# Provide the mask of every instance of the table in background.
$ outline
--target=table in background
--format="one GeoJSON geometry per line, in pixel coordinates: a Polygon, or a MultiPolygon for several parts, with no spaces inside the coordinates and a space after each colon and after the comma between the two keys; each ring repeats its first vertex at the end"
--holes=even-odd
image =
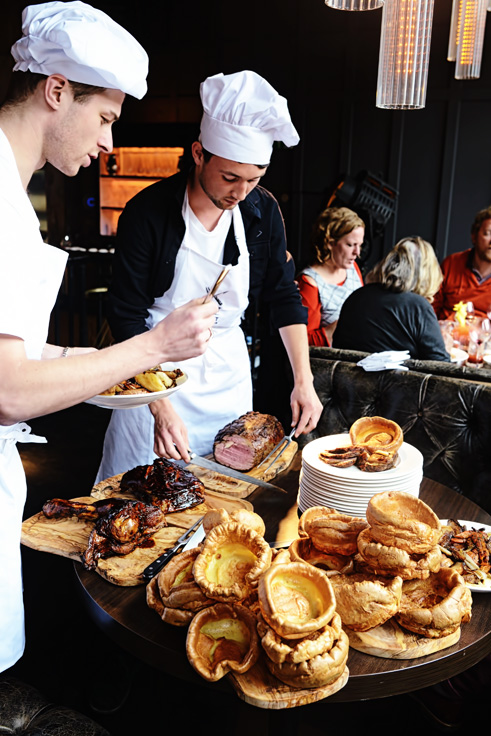
{"type": "MultiPolygon", "coordinates": [[[[471,621],[462,627],[460,642],[440,652],[413,660],[384,659],[364,654],[350,649],[348,664],[350,675],[347,685],[325,702],[345,702],[399,695],[432,685],[469,668],[491,652],[491,593],[473,593],[473,611],[471,621]]],[[[164,672],[194,683],[204,683],[188,663],[185,651],[186,629],[163,623],[154,611],[146,606],[144,585],[130,588],[116,586],[106,581],[96,573],[87,571],[78,563],[74,563],[90,616],[116,642],[139,659],[164,672]]],[[[298,489],[298,472],[300,461],[299,456],[290,470],[275,480],[286,492],[272,493],[260,488],[248,498],[266,522],[266,539],[270,542],[292,539],[296,534],[297,523],[296,500],[298,489]]],[[[424,478],[419,496],[442,518],[463,519],[491,525],[491,516],[468,499],[438,483],[424,478]]],[[[228,684],[223,680],[212,686],[229,689],[228,684]]]]}

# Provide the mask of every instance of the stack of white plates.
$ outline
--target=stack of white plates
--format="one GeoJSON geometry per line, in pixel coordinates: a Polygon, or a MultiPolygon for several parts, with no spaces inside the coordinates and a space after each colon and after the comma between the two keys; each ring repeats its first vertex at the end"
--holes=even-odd
{"type": "Polygon", "coordinates": [[[311,442],[303,448],[298,503],[301,514],[309,507],[323,505],[353,516],[364,517],[368,502],[374,494],[385,491],[401,491],[418,496],[423,474],[423,457],[419,450],[404,442],[398,453],[398,459],[394,467],[386,471],[376,472],[361,471],[356,465],[345,468],[331,466],[320,459],[319,453],[351,444],[349,434],[338,434],[320,438],[311,442]]]}

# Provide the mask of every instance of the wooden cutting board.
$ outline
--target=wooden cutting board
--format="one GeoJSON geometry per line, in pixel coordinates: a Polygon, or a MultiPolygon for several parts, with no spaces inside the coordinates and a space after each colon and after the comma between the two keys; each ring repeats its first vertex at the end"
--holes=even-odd
{"type": "Polygon", "coordinates": [[[461,632],[459,627],[454,633],[438,639],[431,639],[414,634],[401,628],[393,618],[384,624],[365,632],[354,632],[345,627],[344,629],[348,635],[350,647],[360,652],[383,658],[406,659],[413,659],[428,655],[442,650],[453,645],[459,641],[461,632]]]}
{"type": "Polygon", "coordinates": [[[248,672],[241,674],[230,672],[227,676],[239,697],[249,704],[265,709],[276,710],[295,707],[320,701],[339,691],[348,682],[349,673],[347,666],[342,675],[333,683],[327,686],[308,689],[296,689],[284,684],[271,674],[261,658],[248,672]]]}
{"type": "MultiPolygon", "coordinates": [[[[166,515],[168,526],[163,528],[151,537],[151,546],[137,548],[127,555],[98,560],[96,571],[109,582],[122,586],[132,586],[145,583],[141,574],[146,567],[165,551],[174,545],[181,534],[212,508],[224,508],[229,511],[241,508],[253,509],[251,502],[229,497],[206,490],[204,503],[190,509],[166,515]]],[[[95,522],[76,518],[48,519],[41,512],[23,522],[21,540],[24,545],[36,550],[63,556],[81,562],[81,556],[87,547],[90,534],[95,522]]],[[[119,482],[122,475],[118,475],[94,486],[93,496],[71,499],[86,502],[93,502],[94,498],[101,499],[115,496],[123,498],[134,499],[130,494],[119,494],[119,482]]]]}
{"type": "MultiPolygon", "coordinates": [[[[224,465],[222,473],[195,465],[191,462],[186,468],[200,479],[208,490],[211,490],[217,493],[223,493],[231,497],[238,498],[245,498],[258,488],[254,483],[254,477],[269,482],[270,482],[278,475],[289,467],[293,460],[298,449],[298,444],[292,441],[283,453],[279,459],[272,467],[267,470],[255,468],[243,474],[251,477],[251,483],[235,478],[231,477],[226,474],[227,469],[224,465]]],[[[279,453],[282,448],[279,448],[266,464],[266,468],[279,453]]],[[[210,454],[209,459],[214,460],[213,456],[210,454]]]]}

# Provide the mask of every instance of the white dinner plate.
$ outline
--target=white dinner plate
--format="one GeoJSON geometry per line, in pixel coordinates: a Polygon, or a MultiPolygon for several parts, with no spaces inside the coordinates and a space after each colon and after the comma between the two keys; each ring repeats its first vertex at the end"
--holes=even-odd
{"type": "Polygon", "coordinates": [[[160,391],[126,395],[122,394],[110,396],[111,395],[98,395],[86,400],[86,403],[92,404],[102,408],[113,409],[130,409],[141,406],[147,405],[157,400],[168,397],[180,389],[188,379],[188,375],[184,373],[177,380],[180,382],[174,387],[160,391]]]}
{"type": "Polygon", "coordinates": [[[320,452],[340,447],[351,445],[349,434],[345,433],[322,437],[312,441],[304,447],[302,455],[303,462],[316,470],[332,477],[348,480],[363,480],[363,484],[378,486],[382,483],[388,483],[401,476],[405,477],[416,468],[423,468],[423,456],[417,448],[404,442],[398,453],[399,457],[397,464],[394,468],[380,472],[371,473],[362,471],[355,465],[345,468],[339,468],[323,462],[319,457],[320,452]]]}
{"type": "MultiPolygon", "coordinates": [[[[478,530],[483,530],[488,533],[491,533],[491,526],[480,522],[474,521],[465,520],[457,519],[458,523],[467,527],[467,529],[474,528],[478,530]]],[[[474,592],[482,592],[484,593],[491,592],[491,579],[488,575],[488,579],[484,585],[479,585],[467,584],[470,590],[474,592]]],[[[440,520],[442,525],[448,524],[448,520],[440,520]]]]}

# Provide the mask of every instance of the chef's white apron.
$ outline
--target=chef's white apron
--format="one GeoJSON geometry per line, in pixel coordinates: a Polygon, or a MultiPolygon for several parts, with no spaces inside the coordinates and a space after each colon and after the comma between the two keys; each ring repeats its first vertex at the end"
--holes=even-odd
{"type": "MultiPolygon", "coordinates": [[[[201,455],[211,452],[214,438],[218,430],[238,416],[252,408],[252,387],[248,351],[240,324],[243,313],[248,304],[249,278],[249,256],[242,219],[238,206],[232,210],[232,220],[239,253],[238,262],[227,275],[216,295],[219,306],[212,337],[204,355],[179,363],[179,367],[188,375],[188,380],[179,391],[168,398],[186,425],[191,449],[201,455]]],[[[153,451],[154,437],[154,420],[148,406],[130,410],[114,410],[105,436],[103,457],[96,482],[125,471],[141,464],[152,463],[156,456],[153,451]]],[[[176,259],[174,279],[168,291],[155,301],[149,312],[147,326],[151,328],[175,309],[211,289],[223,267],[221,260],[212,260],[194,248],[185,234],[176,259]]],[[[186,197],[183,209],[186,231],[189,232],[189,208],[186,197]]]]}
{"type": "MultiPolygon", "coordinates": [[[[22,655],[24,648],[24,619],[21,570],[20,540],[22,517],[26,496],[26,480],[21,460],[16,446],[16,442],[46,442],[46,440],[31,434],[27,424],[21,422],[11,426],[0,426],[0,672],[12,666],[22,655]]],[[[28,250],[28,262],[24,261],[24,268],[32,272],[32,292],[25,296],[25,315],[17,315],[24,326],[22,331],[27,357],[40,360],[42,348],[46,341],[50,313],[54,304],[66,263],[66,254],[42,242],[39,235],[39,242],[35,242],[28,250]]]]}

